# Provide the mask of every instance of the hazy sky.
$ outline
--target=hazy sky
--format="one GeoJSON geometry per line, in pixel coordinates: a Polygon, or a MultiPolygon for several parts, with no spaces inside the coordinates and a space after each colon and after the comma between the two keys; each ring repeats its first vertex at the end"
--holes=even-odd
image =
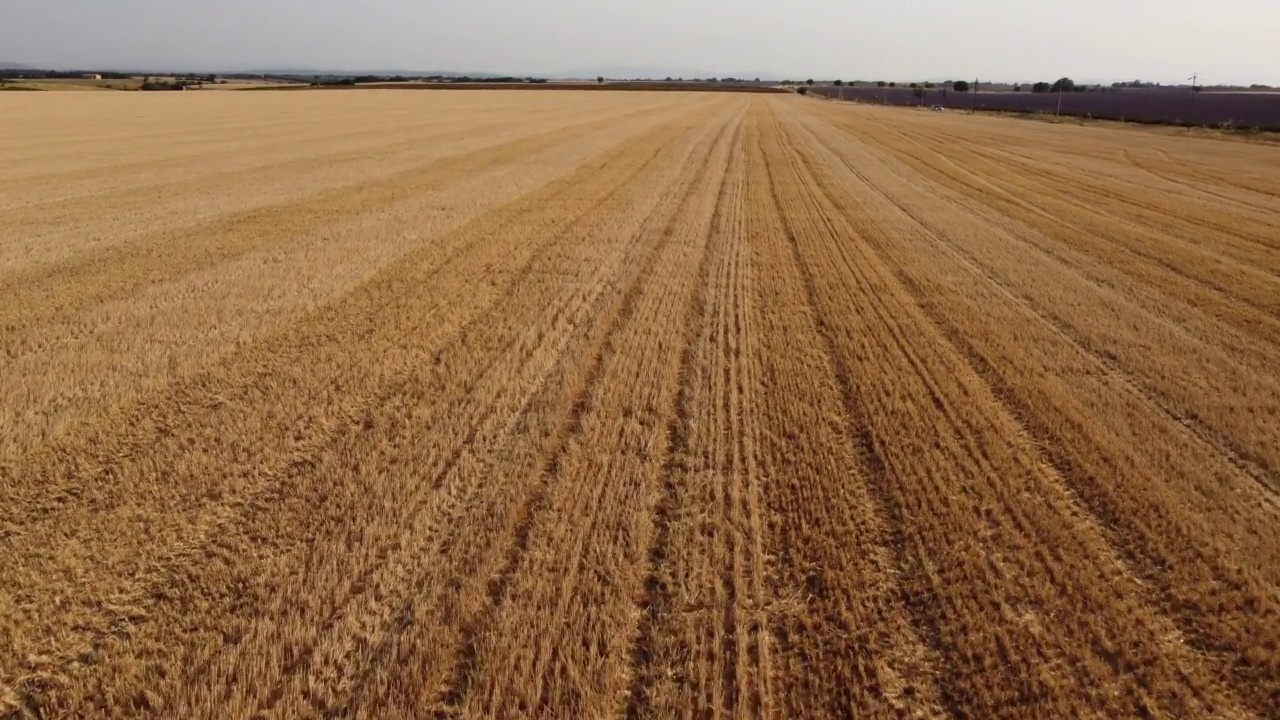
{"type": "Polygon", "coordinates": [[[718,74],[748,71],[805,77],[902,80],[949,77],[1036,80],[1068,75],[1077,79],[1144,79],[1175,83],[1197,71],[1205,82],[1280,83],[1280,0],[884,0],[634,0],[624,3],[553,0],[0,0],[0,60],[45,66],[198,69],[278,68],[464,70],[525,74],[613,66],[699,69],[718,74]]]}

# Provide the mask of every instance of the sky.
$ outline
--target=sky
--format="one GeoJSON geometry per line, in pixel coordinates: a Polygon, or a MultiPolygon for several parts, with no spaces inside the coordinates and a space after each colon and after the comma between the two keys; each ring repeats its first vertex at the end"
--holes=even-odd
{"type": "Polygon", "coordinates": [[[1209,2],[1185,0],[727,0],[631,0],[626,3],[579,0],[0,0],[0,60],[48,68],[210,70],[286,69],[373,70],[382,69],[475,71],[527,75],[609,67],[846,80],[931,80],[962,77],[998,81],[1051,80],[1064,75],[1083,81],[1138,79],[1176,84],[1196,72],[1204,83],[1280,83],[1280,0],[1209,2]]]}

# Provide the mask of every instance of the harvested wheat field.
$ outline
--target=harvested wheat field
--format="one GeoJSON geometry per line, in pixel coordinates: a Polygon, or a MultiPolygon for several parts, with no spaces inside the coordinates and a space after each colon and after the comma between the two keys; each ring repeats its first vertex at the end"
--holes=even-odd
{"type": "Polygon", "coordinates": [[[354,91],[337,93],[11,94],[0,102],[0,717],[827,718],[1280,718],[1280,145],[828,103],[789,95],[354,91]]]}

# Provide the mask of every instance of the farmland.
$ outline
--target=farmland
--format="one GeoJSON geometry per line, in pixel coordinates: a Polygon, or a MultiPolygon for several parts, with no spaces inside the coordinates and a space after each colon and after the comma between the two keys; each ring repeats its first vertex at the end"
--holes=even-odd
{"type": "Polygon", "coordinates": [[[1277,717],[1280,683],[1280,146],[1111,128],[1051,125],[759,94],[357,91],[264,93],[9,93],[0,105],[0,717],[349,717],[816,718],[1277,717]]]}

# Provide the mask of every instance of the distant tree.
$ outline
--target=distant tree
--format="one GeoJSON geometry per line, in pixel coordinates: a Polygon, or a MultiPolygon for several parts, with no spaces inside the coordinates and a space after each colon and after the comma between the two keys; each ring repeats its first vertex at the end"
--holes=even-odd
{"type": "Polygon", "coordinates": [[[889,81],[888,86],[892,88],[897,88],[897,84],[895,80],[894,82],[890,82],[889,81]]]}
{"type": "Polygon", "coordinates": [[[911,82],[909,86],[911,89],[915,89],[919,88],[919,84],[914,82],[912,84],[911,82]]]}
{"type": "Polygon", "coordinates": [[[834,86],[838,87],[842,87],[844,84],[842,80],[838,79],[834,81],[834,86]]]}
{"type": "Polygon", "coordinates": [[[885,87],[887,83],[885,81],[881,80],[882,81],[877,81],[877,87],[881,88],[885,87]]]}
{"type": "Polygon", "coordinates": [[[1045,82],[1038,82],[1033,85],[1032,91],[1035,93],[1044,93],[1050,91],[1050,85],[1045,82]]]}
{"type": "Polygon", "coordinates": [[[601,86],[604,82],[604,77],[602,76],[598,76],[596,80],[597,84],[601,84],[601,86]]]}
{"type": "Polygon", "coordinates": [[[932,89],[935,85],[931,82],[925,82],[922,86],[927,89],[932,89]]]}
{"type": "Polygon", "coordinates": [[[1022,88],[1023,87],[1019,84],[1015,84],[1012,88],[1013,92],[1021,92],[1022,88]]]}
{"type": "Polygon", "coordinates": [[[961,93],[965,93],[969,91],[969,85],[966,81],[962,80],[958,80],[953,83],[952,88],[955,92],[961,93]]]}
{"type": "Polygon", "coordinates": [[[1054,82],[1050,88],[1050,92],[1071,92],[1075,90],[1075,85],[1074,81],[1067,77],[1063,77],[1054,82]]]}
{"type": "Polygon", "coordinates": [[[810,86],[814,85],[814,80],[811,78],[806,80],[806,86],[810,86]]]}

